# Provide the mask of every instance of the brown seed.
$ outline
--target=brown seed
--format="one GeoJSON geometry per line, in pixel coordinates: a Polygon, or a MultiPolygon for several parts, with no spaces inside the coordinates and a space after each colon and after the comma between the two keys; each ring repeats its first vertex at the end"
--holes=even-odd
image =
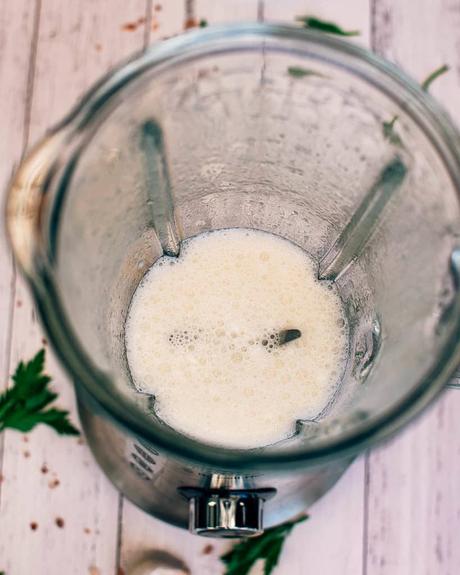
{"type": "Polygon", "coordinates": [[[38,524],[35,522],[31,522],[30,524],[30,528],[32,531],[36,531],[38,527],[38,524]]]}
{"type": "Polygon", "coordinates": [[[121,28],[124,31],[134,31],[136,30],[138,26],[137,22],[128,22],[124,24],[123,24],[121,28]]]}
{"type": "Polygon", "coordinates": [[[55,524],[60,528],[63,528],[65,523],[63,519],[61,517],[57,517],[55,520],[55,524]]]}
{"type": "Polygon", "coordinates": [[[184,29],[188,29],[193,28],[198,26],[198,22],[197,21],[195,18],[190,18],[186,20],[184,24],[184,29]]]}
{"type": "Polygon", "coordinates": [[[212,553],[214,549],[213,545],[209,544],[204,547],[202,552],[204,555],[208,555],[212,553]]]}
{"type": "Polygon", "coordinates": [[[49,470],[46,464],[43,464],[41,468],[41,473],[44,474],[48,473],[49,470]]]}

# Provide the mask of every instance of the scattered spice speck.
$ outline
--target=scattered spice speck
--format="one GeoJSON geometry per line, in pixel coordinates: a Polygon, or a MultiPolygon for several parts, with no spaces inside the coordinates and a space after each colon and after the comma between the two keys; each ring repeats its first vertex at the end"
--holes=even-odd
{"type": "Polygon", "coordinates": [[[21,300],[17,300],[16,304],[18,308],[22,307],[22,302],[21,300]]]}
{"type": "Polygon", "coordinates": [[[23,454],[25,458],[29,458],[31,454],[30,455],[30,451],[26,450],[23,453],[23,454]]]}
{"type": "Polygon", "coordinates": [[[159,25],[158,21],[154,18],[152,20],[151,27],[152,31],[156,31],[159,27],[159,25]]]}
{"type": "Polygon", "coordinates": [[[60,485],[60,481],[56,478],[49,481],[48,485],[50,489],[53,489],[59,486],[60,485]]]}
{"type": "Polygon", "coordinates": [[[30,528],[32,531],[36,531],[38,528],[38,523],[36,522],[31,522],[30,524],[30,528]]]}
{"type": "Polygon", "coordinates": [[[140,25],[145,23],[146,19],[145,17],[139,17],[137,21],[137,24],[140,25]]]}
{"type": "Polygon", "coordinates": [[[95,46],[94,45],[96,51],[99,52],[102,50],[102,45],[100,43],[96,43],[95,46]]]}
{"type": "Polygon", "coordinates": [[[2,483],[5,479],[4,475],[0,473],[0,483],[2,483]]]}
{"type": "Polygon", "coordinates": [[[25,435],[22,437],[22,441],[25,443],[28,443],[29,441],[29,439],[27,435],[25,435]]]}
{"type": "Polygon", "coordinates": [[[122,31],[129,31],[131,32],[136,30],[138,26],[137,22],[127,22],[121,26],[122,31]]]}
{"type": "Polygon", "coordinates": [[[49,470],[46,464],[43,464],[40,470],[42,474],[47,474],[49,470]]]}
{"type": "Polygon", "coordinates": [[[41,339],[42,345],[46,346],[48,342],[47,342],[46,338],[42,337],[44,338],[41,339]]]}
{"type": "Polygon", "coordinates": [[[95,566],[91,566],[89,569],[89,575],[101,575],[100,570],[95,566]]]}
{"type": "Polygon", "coordinates": [[[77,442],[78,445],[85,445],[85,442],[83,438],[82,437],[78,437],[77,442]]]}
{"type": "Polygon", "coordinates": [[[162,8],[161,4],[156,4],[154,8],[156,12],[160,12],[162,9],[162,8]]]}
{"type": "Polygon", "coordinates": [[[63,518],[59,517],[58,516],[55,520],[55,524],[56,524],[58,528],[62,529],[64,527],[65,523],[63,518]]]}
{"type": "Polygon", "coordinates": [[[212,553],[214,549],[214,546],[210,544],[207,544],[203,549],[202,554],[204,555],[208,555],[212,553]]]}
{"type": "Polygon", "coordinates": [[[83,531],[84,531],[84,533],[89,535],[90,533],[91,535],[91,529],[87,528],[86,526],[83,531]]]}
{"type": "Polygon", "coordinates": [[[189,18],[185,21],[184,25],[184,29],[188,29],[197,27],[198,25],[198,23],[196,19],[194,18],[189,18]]]}

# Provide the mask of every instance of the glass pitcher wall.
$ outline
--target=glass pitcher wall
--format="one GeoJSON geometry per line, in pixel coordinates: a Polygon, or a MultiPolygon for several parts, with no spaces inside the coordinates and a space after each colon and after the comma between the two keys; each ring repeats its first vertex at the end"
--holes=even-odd
{"type": "Polygon", "coordinates": [[[124,356],[123,327],[130,299],[143,274],[162,252],[178,250],[180,240],[204,231],[229,227],[255,228],[278,234],[304,248],[318,263],[318,275],[336,282],[347,311],[351,340],[349,361],[339,394],[317,425],[298,426],[299,437],[251,456],[255,466],[266,456],[272,462],[286,454],[294,461],[315,456],[315,449],[334,456],[338,443],[352,447],[378,434],[388,415],[394,421],[424,395],[434,394],[443,384],[438,377],[440,357],[448,363],[456,353],[459,314],[452,256],[458,244],[460,214],[457,190],[458,162],[453,143],[456,136],[431,101],[399,73],[363,50],[323,35],[276,27],[247,27],[223,33],[211,31],[167,43],[117,73],[107,85],[101,84],[71,119],[73,131],[49,182],[41,229],[51,258],[50,265],[67,319],[82,349],[105,378],[109,394],[135,419],[171,443],[210,454],[206,446],[193,445],[155,421],[147,398],[134,394],[124,356]]]}

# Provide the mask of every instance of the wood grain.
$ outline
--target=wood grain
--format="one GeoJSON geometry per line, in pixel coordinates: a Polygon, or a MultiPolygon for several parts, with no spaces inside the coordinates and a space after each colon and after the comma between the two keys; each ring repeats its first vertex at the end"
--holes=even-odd
{"type": "MultiPolygon", "coordinates": [[[[4,433],[4,481],[2,485],[0,548],[1,567],[9,575],[27,575],[32,572],[54,575],[83,575],[97,568],[101,574],[113,574],[115,570],[118,517],[118,495],[94,463],[88,448],[72,438],[62,438],[44,427],[34,430],[25,444],[23,435],[12,431],[4,433]]],[[[58,0],[43,0],[36,5],[40,7],[40,18],[30,115],[30,141],[37,141],[46,129],[63,115],[89,85],[121,58],[143,47],[145,25],[136,23],[145,15],[145,0],[105,0],[63,3],[58,0]],[[126,25],[133,22],[137,24],[134,30],[126,25]]],[[[30,300],[22,282],[17,281],[10,366],[14,366],[19,359],[31,357],[43,343],[41,330],[37,324],[30,300]]],[[[72,417],[76,419],[73,391],[54,359],[49,354],[47,365],[55,380],[55,387],[59,392],[61,405],[71,409],[72,417]]]]}
{"type": "Polygon", "coordinates": [[[214,0],[196,0],[195,5],[195,11],[198,22],[203,18],[209,25],[222,23],[256,21],[258,13],[258,0],[225,0],[218,2],[214,0]]]}
{"type": "MultiPolygon", "coordinates": [[[[460,562],[460,549],[457,535],[460,529],[460,492],[458,488],[460,475],[460,394],[457,389],[445,392],[441,400],[426,414],[389,444],[371,452],[369,466],[368,533],[365,573],[369,575],[405,575],[411,573],[423,575],[453,575],[458,573],[460,562]]],[[[373,46],[376,51],[394,61],[420,82],[434,69],[447,62],[452,70],[433,84],[431,91],[446,107],[454,118],[460,119],[459,99],[460,81],[459,69],[460,59],[460,3],[448,1],[434,3],[426,0],[415,3],[395,0],[376,0],[373,4],[373,46]]]]}

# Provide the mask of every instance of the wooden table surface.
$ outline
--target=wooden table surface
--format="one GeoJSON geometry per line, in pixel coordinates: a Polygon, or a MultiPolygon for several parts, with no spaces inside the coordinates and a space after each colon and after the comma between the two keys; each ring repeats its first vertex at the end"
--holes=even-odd
{"type": "MultiPolygon", "coordinates": [[[[432,92],[460,124],[460,0],[28,0],[0,0],[0,88],[1,116],[0,188],[2,192],[25,147],[34,142],[63,115],[88,86],[120,60],[165,37],[182,32],[186,20],[204,18],[210,23],[244,20],[293,21],[296,15],[308,14],[335,21],[344,27],[362,31],[357,40],[393,61],[419,81],[444,62],[452,69],[432,86],[432,92]]],[[[460,574],[460,392],[449,389],[435,406],[394,440],[360,457],[330,493],[310,509],[311,519],[297,528],[287,543],[276,575],[455,575],[460,574]]],[[[26,436],[8,430],[0,438],[0,570],[7,575],[115,575],[130,572],[130,565],[144,552],[166,549],[184,560],[193,575],[218,575],[224,572],[218,556],[230,544],[206,541],[147,516],[119,495],[97,467],[87,446],[80,440],[60,437],[42,426],[26,436]]],[[[18,278],[3,236],[0,245],[0,390],[20,358],[30,358],[42,344],[43,336],[22,281],[18,278]]],[[[61,396],[60,403],[69,408],[76,419],[73,390],[50,352],[47,365],[61,396]]]]}

